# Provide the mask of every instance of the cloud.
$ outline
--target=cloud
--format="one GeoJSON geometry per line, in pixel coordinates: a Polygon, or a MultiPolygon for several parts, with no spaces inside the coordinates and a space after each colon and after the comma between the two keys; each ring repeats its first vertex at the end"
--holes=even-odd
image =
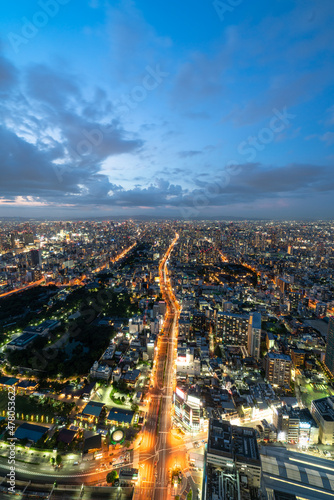
{"type": "Polygon", "coordinates": [[[308,141],[313,139],[317,139],[321,141],[326,143],[327,146],[332,146],[330,145],[334,144],[334,132],[327,131],[321,135],[319,134],[311,134],[305,137],[305,140],[308,141]]]}
{"type": "Polygon", "coordinates": [[[202,151],[194,150],[188,150],[184,151],[180,151],[178,154],[179,157],[181,158],[185,158],[197,156],[203,154],[202,151]]]}
{"type": "MultiPolygon", "coordinates": [[[[124,129],[119,119],[115,117],[113,107],[104,90],[97,87],[91,98],[87,99],[82,95],[79,78],[62,70],[39,64],[29,66],[21,72],[23,84],[16,89],[12,89],[0,103],[3,122],[0,127],[0,148],[1,152],[0,181],[0,193],[3,199],[15,199],[19,196],[26,197],[42,198],[52,203],[63,198],[62,203],[73,202],[85,197],[88,201],[106,198],[113,187],[108,176],[100,173],[104,162],[109,157],[129,153],[139,152],[144,142],[138,137],[124,129]]],[[[0,58],[0,74],[4,76],[2,81],[14,84],[17,72],[16,68],[0,58]]]]}
{"type": "MultiPolygon", "coordinates": [[[[114,184],[107,175],[100,174],[98,169],[80,167],[64,170],[64,183],[56,183],[50,168],[50,151],[38,151],[35,146],[28,143],[11,132],[1,129],[0,134],[0,148],[4,141],[15,154],[7,153],[3,160],[6,168],[0,169],[1,202],[7,204],[10,199],[15,206],[19,195],[29,205],[46,203],[52,205],[66,206],[131,208],[144,207],[170,210],[172,207],[179,210],[183,207],[193,207],[198,199],[205,199],[204,213],[212,207],[238,207],[242,204],[249,204],[259,208],[262,203],[271,203],[271,207],[287,206],[288,202],[283,200],[307,200],[321,195],[334,194],[334,173],[331,168],[319,165],[301,164],[293,164],[286,166],[270,166],[257,163],[239,165],[240,172],[224,183],[218,175],[211,178],[203,173],[199,174],[193,181],[195,188],[189,189],[160,177],[147,185],[138,184],[126,190],[121,184],[114,184]]],[[[142,176],[137,176],[137,182],[143,182],[142,176]]],[[[182,173],[182,169],[175,169],[175,174],[182,173]]],[[[329,205],[329,209],[333,210],[333,206],[329,205]]]]}
{"type": "Polygon", "coordinates": [[[210,57],[206,54],[199,52],[194,52],[188,55],[188,60],[179,65],[172,92],[171,97],[173,107],[183,110],[183,114],[186,113],[189,117],[196,118],[206,118],[206,113],[200,112],[196,117],[196,113],[189,109],[190,104],[201,102],[213,102],[217,96],[221,94],[226,86],[223,80],[223,76],[226,69],[226,63],[224,60],[224,50],[210,57]]]}
{"type": "Polygon", "coordinates": [[[6,92],[11,90],[13,86],[17,84],[18,78],[18,73],[16,69],[12,63],[6,58],[0,54],[0,92],[6,92]]]}
{"type": "Polygon", "coordinates": [[[328,146],[334,144],[334,132],[330,132],[328,131],[319,137],[321,141],[325,142],[328,146]]]}

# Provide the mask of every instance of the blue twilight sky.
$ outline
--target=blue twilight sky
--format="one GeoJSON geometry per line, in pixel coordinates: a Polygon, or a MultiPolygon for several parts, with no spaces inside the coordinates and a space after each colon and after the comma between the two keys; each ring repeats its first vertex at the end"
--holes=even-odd
{"type": "Polygon", "coordinates": [[[180,218],[234,216],[264,218],[334,218],[334,104],[333,100],[334,0],[214,0],[190,0],[162,2],[151,0],[17,0],[0,3],[0,216],[86,217],[124,215],[172,216],[180,218]]]}

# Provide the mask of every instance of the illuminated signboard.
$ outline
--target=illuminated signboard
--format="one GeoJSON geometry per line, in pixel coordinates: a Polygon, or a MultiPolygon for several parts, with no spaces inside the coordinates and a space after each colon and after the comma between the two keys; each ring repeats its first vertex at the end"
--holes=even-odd
{"type": "Polygon", "coordinates": [[[185,395],[183,391],[182,391],[178,388],[176,386],[176,391],[175,391],[178,396],[184,400],[185,399],[185,395]]]}
{"type": "Polygon", "coordinates": [[[312,426],[310,425],[312,424],[304,422],[300,422],[299,427],[302,429],[308,429],[312,426]]]}
{"type": "Polygon", "coordinates": [[[200,399],[196,397],[188,395],[187,401],[188,403],[192,403],[198,405],[202,404],[201,403],[200,399]]]}

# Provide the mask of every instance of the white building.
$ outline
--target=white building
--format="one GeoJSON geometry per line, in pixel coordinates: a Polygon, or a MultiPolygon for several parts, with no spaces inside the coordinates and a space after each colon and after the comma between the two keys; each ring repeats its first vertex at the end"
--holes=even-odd
{"type": "Polygon", "coordinates": [[[191,376],[200,375],[201,369],[201,364],[199,359],[194,359],[194,352],[193,348],[189,349],[178,349],[178,356],[176,360],[176,372],[180,374],[186,374],[191,376]]]}

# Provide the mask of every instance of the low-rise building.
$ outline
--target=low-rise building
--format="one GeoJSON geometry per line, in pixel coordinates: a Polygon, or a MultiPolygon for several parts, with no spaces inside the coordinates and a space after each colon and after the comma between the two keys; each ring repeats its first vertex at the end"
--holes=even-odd
{"type": "Polygon", "coordinates": [[[298,443],[303,446],[317,444],[319,439],[319,427],[318,425],[307,408],[294,408],[283,406],[284,407],[274,409],[273,422],[277,429],[278,437],[278,441],[287,441],[294,444],[298,443]]]}
{"type": "Polygon", "coordinates": [[[97,361],[95,361],[90,371],[90,376],[93,378],[102,379],[108,381],[109,381],[110,378],[112,374],[112,368],[109,366],[105,364],[101,364],[97,361]]]}
{"type": "Polygon", "coordinates": [[[37,338],[38,335],[35,333],[30,333],[26,332],[21,334],[21,335],[14,339],[6,345],[7,348],[13,350],[20,350],[24,349],[37,338]]]}
{"type": "Polygon", "coordinates": [[[176,361],[176,370],[177,374],[180,373],[185,373],[191,376],[200,375],[201,371],[201,365],[200,360],[194,357],[194,348],[178,348],[178,355],[176,361]]]}

